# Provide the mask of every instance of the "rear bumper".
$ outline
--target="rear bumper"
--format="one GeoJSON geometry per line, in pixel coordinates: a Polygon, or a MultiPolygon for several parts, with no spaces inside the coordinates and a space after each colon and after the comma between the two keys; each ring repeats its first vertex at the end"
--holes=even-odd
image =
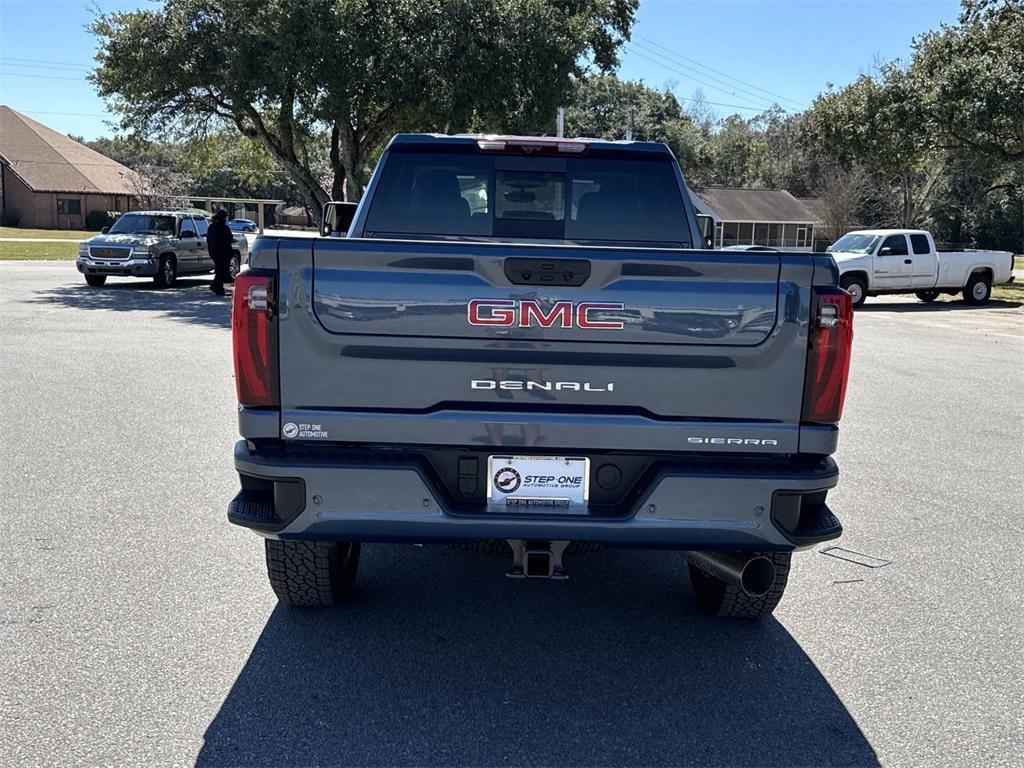
{"type": "Polygon", "coordinates": [[[673,549],[784,551],[807,547],[839,536],[843,528],[825,504],[825,493],[838,482],[838,468],[830,457],[808,468],[796,465],[719,464],[711,466],[667,465],[646,483],[643,492],[614,514],[557,514],[495,510],[467,510],[451,499],[427,467],[415,461],[380,461],[372,452],[338,459],[315,455],[255,452],[242,440],[235,447],[235,463],[243,488],[228,507],[229,520],[271,538],[413,542],[456,541],[482,538],[598,541],[609,545],[673,549]]]}
{"type": "Polygon", "coordinates": [[[93,275],[150,277],[156,275],[158,268],[158,263],[156,259],[136,258],[131,258],[123,260],[112,260],[106,261],[87,258],[79,256],[75,262],[79,273],[93,275]]]}

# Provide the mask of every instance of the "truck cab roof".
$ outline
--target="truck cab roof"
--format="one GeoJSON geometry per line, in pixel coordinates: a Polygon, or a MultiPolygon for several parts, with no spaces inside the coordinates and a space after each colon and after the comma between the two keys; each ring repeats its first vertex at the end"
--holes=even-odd
{"type": "Polygon", "coordinates": [[[615,140],[595,138],[583,138],[541,137],[497,134],[409,134],[395,134],[389,145],[390,149],[414,148],[418,146],[429,146],[436,149],[439,145],[446,145],[452,148],[463,148],[486,151],[500,151],[521,147],[527,152],[548,151],[559,154],[571,155],[587,153],[596,150],[633,154],[648,153],[664,155],[671,155],[669,148],[662,142],[615,140]]]}
{"type": "Polygon", "coordinates": [[[914,229],[866,229],[862,230],[854,230],[845,234],[880,236],[884,236],[896,234],[916,235],[917,234],[926,235],[930,234],[926,230],[914,229]]]}

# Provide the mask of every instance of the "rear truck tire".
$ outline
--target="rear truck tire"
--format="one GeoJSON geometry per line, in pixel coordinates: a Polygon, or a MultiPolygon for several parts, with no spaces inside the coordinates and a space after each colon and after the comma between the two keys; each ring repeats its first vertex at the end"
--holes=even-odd
{"type": "Polygon", "coordinates": [[[862,306],[867,296],[867,286],[866,281],[862,277],[855,275],[843,275],[840,280],[840,287],[851,294],[853,308],[857,308],[862,306]]]}
{"type": "Polygon", "coordinates": [[[93,275],[87,274],[85,277],[86,282],[89,286],[96,287],[101,287],[105,285],[107,277],[106,275],[93,275]]]}
{"type": "Polygon", "coordinates": [[[174,284],[177,278],[177,273],[176,258],[170,254],[161,256],[157,273],[153,278],[154,283],[157,288],[169,288],[174,284]]]}
{"type": "Polygon", "coordinates": [[[335,605],[345,600],[351,593],[358,567],[361,545],[355,542],[289,541],[265,540],[265,547],[268,577],[272,588],[281,603],[292,606],[305,607],[315,607],[335,605]]]}
{"type": "Polygon", "coordinates": [[[991,296],[991,282],[988,276],[983,273],[974,273],[969,278],[966,285],[963,290],[963,300],[970,305],[981,305],[987,303],[991,296]]]}
{"type": "Polygon", "coordinates": [[[230,281],[233,283],[241,268],[241,257],[239,252],[234,252],[229,261],[228,270],[230,281]]]}
{"type": "Polygon", "coordinates": [[[934,290],[924,290],[915,292],[916,297],[921,301],[927,303],[934,302],[939,296],[941,292],[934,290]]]}
{"type": "Polygon", "coordinates": [[[775,568],[775,582],[766,594],[756,597],[746,594],[742,588],[727,583],[707,573],[699,567],[691,563],[686,563],[697,606],[702,612],[719,617],[730,618],[760,619],[772,614],[782,597],[787,584],[791,558],[791,553],[770,552],[772,553],[742,553],[746,557],[762,556],[771,560],[775,568]]]}

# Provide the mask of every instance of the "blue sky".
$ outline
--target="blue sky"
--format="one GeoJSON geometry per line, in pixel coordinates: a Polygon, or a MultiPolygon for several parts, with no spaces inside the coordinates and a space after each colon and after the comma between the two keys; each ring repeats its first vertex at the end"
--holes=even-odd
{"type": "MultiPolygon", "coordinates": [[[[699,90],[707,101],[732,106],[715,106],[719,112],[751,115],[775,101],[794,111],[806,106],[830,83],[841,87],[872,67],[875,61],[909,56],[912,37],[957,19],[958,0],[787,0],[642,0],[633,32],[633,41],[623,50],[621,75],[657,87],[670,86],[681,99],[692,98],[699,90]]],[[[144,0],[0,0],[0,101],[60,131],[92,138],[113,133],[105,107],[85,78],[96,47],[86,28],[97,6],[105,12],[153,6],[144,0]]]]}

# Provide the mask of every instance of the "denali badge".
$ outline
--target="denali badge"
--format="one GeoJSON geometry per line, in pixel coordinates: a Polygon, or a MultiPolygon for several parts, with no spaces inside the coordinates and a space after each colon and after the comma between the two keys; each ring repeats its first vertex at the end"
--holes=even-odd
{"type": "Polygon", "coordinates": [[[609,392],[614,392],[614,383],[610,382],[604,385],[596,385],[589,382],[557,381],[553,382],[547,381],[542,382],[514,380],[471,380],[471,389],[480,390],[531,391],[533,390],[556,391],[609,392]]]}
{"type": "Polygon", "coordinates": [[[490,299],[473,299],[468,303],[467,316],[469,324],[476,326],[491,326],[528,328],[532,326],[569,328],[621,330],[624,326],[621,321],[600,320],[590,314],[605,311],[618,311],[624,309],[624,304],[618,303],[583,302],[575,304],[571,301],[542,302],[534,300],[490,299]]]}

